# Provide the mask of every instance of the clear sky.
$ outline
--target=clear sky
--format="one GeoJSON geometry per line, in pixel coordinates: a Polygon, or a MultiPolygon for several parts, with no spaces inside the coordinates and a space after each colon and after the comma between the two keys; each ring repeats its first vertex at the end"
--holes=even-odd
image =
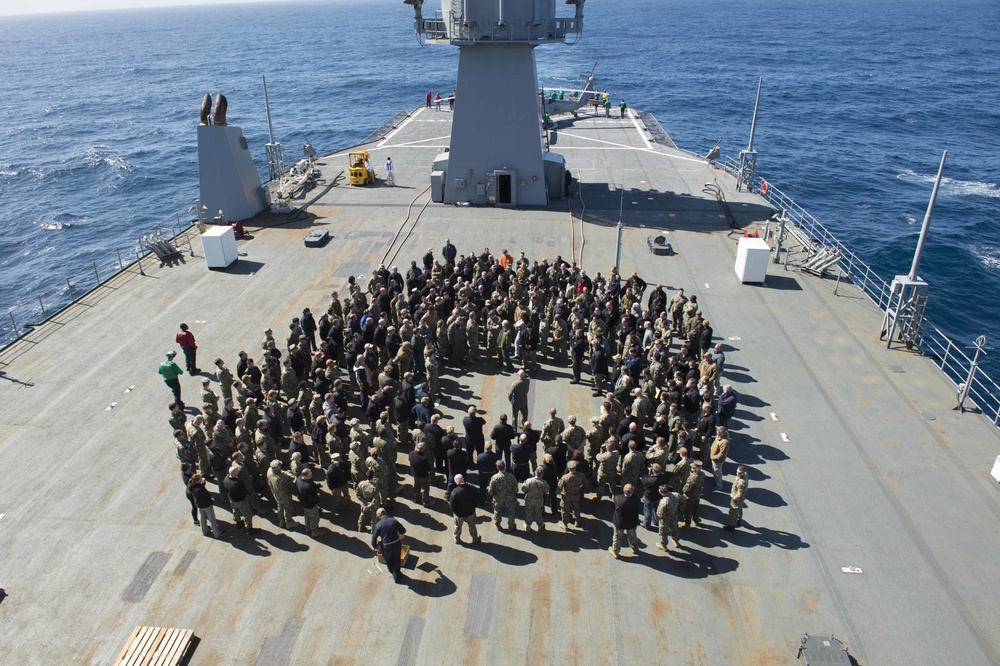
{"type": "Polygon", "coordinates": [[[117,9],[162,6],[215,4],[257,1],[263,0],[0,0],[0,15],[29,14],[93,10],[98,9],[117,9]]]}

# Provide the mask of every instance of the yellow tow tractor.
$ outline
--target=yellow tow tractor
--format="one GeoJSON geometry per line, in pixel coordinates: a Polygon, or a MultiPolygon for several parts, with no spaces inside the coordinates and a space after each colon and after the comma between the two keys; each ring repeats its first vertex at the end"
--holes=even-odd
{"type": "Polygon", "coordinates": [[[375,173],[371,166],[369,151],[363,150],[361,151],[353,151],[349,153],[349,181],[351,185],[366,185],[375,183],[375,173]]]}

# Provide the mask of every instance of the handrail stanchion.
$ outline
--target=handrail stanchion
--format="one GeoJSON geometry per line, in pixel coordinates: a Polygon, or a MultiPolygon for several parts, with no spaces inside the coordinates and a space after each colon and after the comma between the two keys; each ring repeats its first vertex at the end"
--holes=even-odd
{"type": "Polygon", "coordinates": [[[100,277],[96,263],[96,260],[92,263],[97,281],[97,282],[98,287],[101,283],[101,281],[100,277]]]}
{"type": "Polygon", "coordinates": [[[37,296],[38,300],[39,300],[41,312],[44,319],[45,313],[46,315],[44,305],[42,298],[42,294],[39,293],[37,296]]]}
{"type": "Polygon", "coordinates": [[[20,337],[20,333],[17,327],[15,319],[12,310],[9,310],[8,312],[16,337],[20,337]]]}

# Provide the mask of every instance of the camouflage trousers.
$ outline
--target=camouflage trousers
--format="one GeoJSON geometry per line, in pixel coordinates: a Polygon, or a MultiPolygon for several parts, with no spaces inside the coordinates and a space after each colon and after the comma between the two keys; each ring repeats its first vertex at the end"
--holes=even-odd
{"type": "Polygon", "coordinates": [[[599,501],[605,493],[610,497],[614,497],[614,492],[616,476],[614,475],[605,476],[598,474],[596,494],[599,501]]]}
{"type": "Polygon", "coordinates": [[[731,502],[731,506],[729,510],[729,520],[728,525],[735,526],[742,520],[743,510],[743,506],[742,501],[738,502],[731,502]]]}
{"type": "Polygon", "coordinates": [[[223,401],[233,399],[232,384],[221,384],[220,388],[223,397],[223,401]]]}
{"type": "Polygon", "coordinates": [[[527,527],[530,527],[532,523],[537,523],[540,529],[543,527],[544,500],[537,503],[525,503],[525,519],[527,527]]]}
{"type": "Polygon", "coordinates": [[[561,497],[562,522],[568,525],[571,522],[577,525],[580,517],[580,509],[581,501],[579,492],[563,493],[561,497]]]}
{"type": "Polygon", "coordinates": [[[699,520],[698,513],[701,498],[687,497],[684,509],[684,522],[689,525],[699,520]]]}
{"type": "Polygon", "coordinates": [[[511,528],[515,523],[516,507],[516,502],[509,499],[502,499],[493,498],[493,522],[498,528],[501,523],[501,517],[503,513],[506,513],[508,520],[508,524],[511,528]]]}
{"type": "Polygon", "coordinates": [[[331,490],[331,494],[333,499],[333,505],[340,508],[347,507],[350,503],[348,488],[346,484],[342,486],[331,490]]]}
{"type": "Polygon", "coordinates": [[[455,516],[454,539],[460,539],[462,534],[463,525],[468,525],[470,536],[474,539],[478,538],[478,534],[475,522],[476,516],[474,514],[464,517],[455,516]]]}
{"type": "Polygon", "coordinates": [[[366,531],[368,525],[374,526],[374,516],[376,509],[375,503],[362,505],[358,523],[358,531],[366,531]]]}
{"type": "Polygon", "coordinates": [[[678,516],[675,514],[667,514],[659,523],[658,531],[660,542],[664,548],[668,548],[667,540],[668,536],[676,542],[679,541],[678,516]]]}
{"type": "Polygon", "coordinates": [[[231,509],[234,520],[238,526],[242,524],[248,529],[253,529],[253,518],[254,512],[249,500],[244,500],[239,502],[231,502],[231,509]]]}
{"type": "Polygon", "coordinates": [[[623,537],[626,537],[628,542],[634,553],[637,553],[639,548],[638,541],[636,535],[636,528],[626,529],[620,529],[615,526],[611,549],[616,556],[620,553],[621,542],[623,537]]]}
{"type": "Polygon", "coordinates": [[[279,500],[276,500],[276,505],[278,516],[278,526],[282,528],[294,524],[294,506],[290,500],[283,501],[279,500]]]}
{"type": "Polygon", "coordinates": [[[318,505],[312,508],[304,508],[304,516],[306,529],[310,532],[319,529],[320,513],[320,508],[318,505]]]}

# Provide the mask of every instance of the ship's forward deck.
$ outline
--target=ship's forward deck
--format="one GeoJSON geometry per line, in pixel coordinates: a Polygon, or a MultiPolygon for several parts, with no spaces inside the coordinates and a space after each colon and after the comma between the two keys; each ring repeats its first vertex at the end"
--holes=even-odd
{"type": "MultiPolygon", "coordinates": [[[[551,663],[788,664],[803,632],[831,633],[846,641],[862,664],[987,664],[1000,662],[998,496],[985,471],[997,448],[996,431],[979,416],[953,412],[954,390],[929,361],[878,342],[879,311],[854,289],[773,266],[766,286],[740,285],[734,275],[735,238],[705,184],[717,180],[741,224],[768,215],[758,197],[736,193],[733,179],[692,155],[653,144],[634,120],[582,117],[551,132],[550,141],[582,183],[570,215],[563,199],[546,211],[424,206],[431,159],[449,141],[450,113],[422,109],[371,149],[375,166],[394,158],[398,188],[335,186],[310,209],[318,218],[293,225],[265,215],[248,225],[254,237],[238,246],[245,256],[227,272],[207,272],[198,245],[183,265],[127,271],[1,355],[0,518],[0,641],[6,664],[110,663],[136,625],[191,628],[199,639],[192,664],[430,663],[551,663]],[[407,585],[374,572],[368,536],[355,532],[356,514],[323,518],[326,534],[316,539],[277,528],[272,513],[254,538],[233,529],[228,511],[217,511],[230,530],[224,541],[207,540],[190,522],[166,417],[169,394],[154,371],[181,320],[198,336],[202,368],[221,355],[232,367],[241,348],[256,355],[263,328],[281,332],[302,307],[324,308],[330,292],[378,264],[409,214],[389,259],[401,269],[449,237],[461,252],[510,249],[538,259],[579,256],[590,274],[612,267],[620,205],[625,226],[621,271],[695,294],[727,349],[726,379],[740,394],[731,460],[751,467],[745,530],[720,531],[729,495],[705,493],[702,527],[682,532],[684,549],[668,556],[653,548],[655,534],[639,530],[646,547],[638,558],[610,559],[610,506],[585,502],[581,530],[501,533],[484,521],[482,546],[456,546],[440,488],[432,511],[415,511],[405,487],[396,514],[407,526],[412,555],[407,585]],[[644,241],[655,230],[666,230],[677,255],[654,258],[644,241]],[[328,228],[334,239],[323,249],[303,249],[302,239],[312,227],[328,228]]],[[[509,377],[479,366],[444,376],[446,420],[458,424],[465,407],[478,405],[491,425],[505,409],[509,377]]],[[[570,386],[568,369],[545,365],[533,382],[530,413],[538,424],[551,405],[584,421],[599,409],[586,387],[570,386]]],[[[346,166],[346,155],[323,159],[329,179],[346,166]]],[[[181,378],[186,396],[197,395],[199,381],[181,378]]]]}

